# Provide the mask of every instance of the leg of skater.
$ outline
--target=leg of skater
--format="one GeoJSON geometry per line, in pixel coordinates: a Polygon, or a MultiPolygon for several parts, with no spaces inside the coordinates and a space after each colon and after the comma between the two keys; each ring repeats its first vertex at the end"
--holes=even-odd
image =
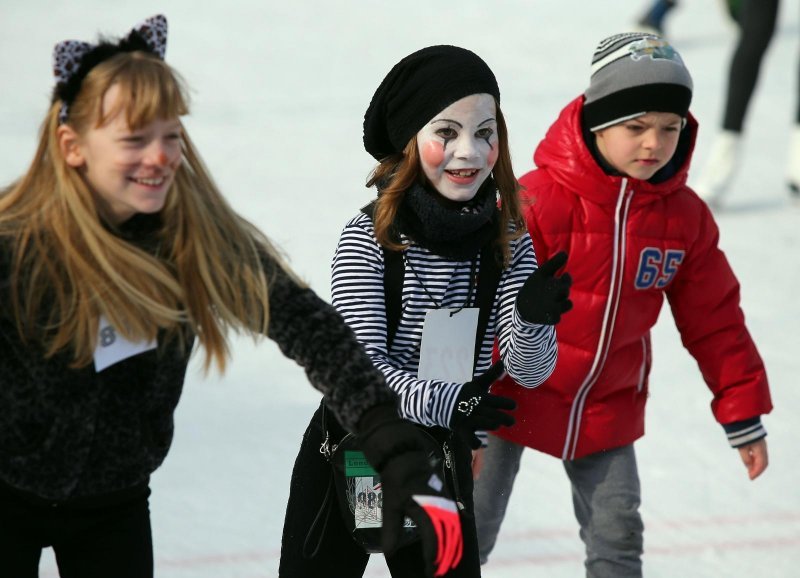
{"type": "Polygon", "coordinates": [[[320,453],[320,447],[324,439],[321,422],[321,413],[318,409],[305,432],[296,462],[293,470],[283,532],[279,570],[279,578],[360,578],[363,574],[370,556],[354,540],[342,520],[333,487],[328,486],[331,476],[331,466],[320,453]]]}
{"type": "Polygon", "coordinates": [[[484,449],[482,473],[476,482],[474,491],[475,513],[481,564],[485,564],[496,543],[500,528],[504,518],[513,487],[514,481],[519,470],[522,454],[525,447],[489,434],[488,439],[488,447],[484,449]]]}
{"type": "Polygon", "coordinates": [[[671,10],[677,6],[677,0],[655,0],[647,11],[638,21],[638,25],[643,28],[658,33],[659,35],[663,34],[664,26],[664,20],[666,16],[671,10]]]}
{"type": "Polygon", "coordinates": [[[564,466],[572,484],[574,509],[581,528],[580,535],[586,547],[586,578],[642,578],[643,524],[639,513],[640,499],[640,486],[633,444],[570,461],[564,461],[564,466]]]}
{"type": "Polygon", "coordinates": [[[109,507],[95,508],[66,508],[53,512],[54,539],[52,544],[61,578],[152,578],[154,574],[153,547],[148,497],[151,491],[145,487],[138,495],[123,503],[109,507]]]}
{"type": "Polygon", "coordinates": [[[794,122],[790,138],[790,144],[788,157],[787,178],[789,189],[793,199],[800,201],[800,52],[798,55],[796,68],[795,87],[796,108],[794,122]]]}
{"type": "Polygon", "coordinates": [[[740,36],[729,67],[729,71],[722,128],[712,144],[708,159],[695,188],[698,194],[712,205],[720,205],[722,199],[729,189],[741,160],[742,135],[745,118],[757,83],[764,55],[774,33],[778,11],[778,0],[743,0],[741,8],[740,36]]]}
{"type": "Polygon", "coordinates": [[[38,578],[38,568],[42,549],[48,545],[42,526],[44,513],[42,508],[38,508],[21,501],[18,497],[9,493],[5,488],[0,485],[0,560],[2,560],[3,571],[14,577],[23,578],[38,578]]]}

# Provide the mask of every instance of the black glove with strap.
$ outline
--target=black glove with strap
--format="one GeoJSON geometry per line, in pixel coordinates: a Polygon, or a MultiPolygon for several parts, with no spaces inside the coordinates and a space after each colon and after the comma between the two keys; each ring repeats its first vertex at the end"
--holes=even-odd
{"type": "Polygon", "coordinates": [[[434,472],[434,464],[430,464],[424,433],[410,422],[400,418],[395,407],[387,404],[374,407],[366,412],[359,422],[357,434],[363,451],[368,461],[380,475],[383,492],[383,513],[382,538],[384,553],[390,553],[394,551],[402,535],[404,517],[408,516],[417,526],[421,538],[427,576],[441,576],[457,566],[462,557],[463,543],[460,518],[455,502],[448,495],[444,481],[434,472]]]}
{"type": "Polygon", "coordinates": [[[502,426],[509,426],[515,424],[515,419],[505,411],[516,409],[516,404],[512,399],[488,393],[490,386],[504,374],[504,366],[502,360],[494,364],[484,373],[463,385],[455,404],[450,420],[450,428],[464,436],[471,449],[478,449],[481,445],[481,441],[475,434],[476,430],[486,431],[495,430],[502,426]]]}
{"type": "Polygon", "coordinates": [[[561,315],[572,309],[573,304],[569,299],[569,293],[572,282],[571,277],[567,272],[560,276],[554,274],[567,263],[567,254],[561,251],[531,274],[519,291],[516,302],[517,309],[523,320],[532,323],[546,325],[555,325],[560,321],[561,315]]]}

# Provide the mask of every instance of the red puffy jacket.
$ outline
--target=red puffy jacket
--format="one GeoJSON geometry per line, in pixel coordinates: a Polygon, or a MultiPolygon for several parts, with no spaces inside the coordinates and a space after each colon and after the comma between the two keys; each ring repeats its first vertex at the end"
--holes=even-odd
{"type": "Polygon", "coordinates": [[[567,460],[632,443],[644,434],[644,414],[651,361],[650,334],[666,296],[685,347],[696,360],[713,397],[712,411],[722,425],[755,418],[772,410],[764,365],[746,328],[740,302],[739,284],[723,252],[718,247],[718,229],[707,207],[685,183],[698,123],[690,116],[687,136],[673,158],[684,160],[671,177],[659,184],[604,173],[585,144],[580,123],[582,96],[567,105],[536,150],[533,160],[538,168],[520,178],[526,221],[540,264],[562,250],[570,254],[566,269],[573,277],[571,297],[575,307],[557,325],[559,356],[553,375],[536,389],[525,389],[507,378],[493,386],[492,392],[517,400],[516,425],[495,433],[502,437],[567,460]]]}

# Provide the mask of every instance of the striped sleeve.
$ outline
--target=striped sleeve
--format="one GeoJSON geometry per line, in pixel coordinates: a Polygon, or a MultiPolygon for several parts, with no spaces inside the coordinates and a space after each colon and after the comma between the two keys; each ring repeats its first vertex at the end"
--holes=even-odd
{"type": "Polygon", "coordinates": [[[766,437],[767,433],[759,417],[722,425],[725,431],[729,442],[732,448],[738,448],[754,442],[762,438],[766,437]]]}
{"type": "MultiPolygon", "coordinates": [[[[402,293],[402,310],[391,350],[387,352],[387,337],[383,253],[375,238],[371,220],[365,215],[359,215],[344,227],[332,264],[332,302],[353,330],[375,365],[384,375],[389,386],[399,395],[401,416],[426,426],[448,426],[462,383],[417,378],[424,322],[428,311],[436,307],[459,308],[468,303],[474,304],[473,262],[450,260],[432,253],[422,247],[413,244],[404,252],[405,278],[402,293]]],[[[502,274],[474,374],[479,375],[490,367],[495,336],[499,338],[500,352],[509,374],[524,387],[536,387],[548,377],[555,366],[557,348],[554,327],[527,323],[516,313],[516,296],[523,283],[537,267],[530,237],[526,234],[513,243],[511,264],[502,274]]]]}
{"type": "Polygon", "coordinates": [[[375,239],[371,220],[366,215],[357,215],[343,230],[332,262],[332,303],[353,330],[374,364],[384,375],[389,386],[400,396],[400,416],[423,425],[448,427],[453,406],[463,384],[436,380],[421,380],[416,377],[425,308],[414,309],[414,303],[421,296],[410,294],[404,286],[403,302],[409,306],[410,313],[404,304],[403,317],[392,346],[391,356],[387,349],[387,334],[385,300],[383,283],[384,265],[382,250],[375,239]]]}
{"type": "Polygon", "coordinates": [[[554,370],[557,357],[557,348],[556,335],[554,326],[533,324],[525,321],[519,316],[516,306],[516,295],[524,283],[537,267],[535,255],[530,237],[527,233],[516,241],[510,266],[505,272],[498,288],[498,321],[496,331],[501,357],[504,361],[507,373],[520,385],[530,388],[536,387],[546,380],[554,370]]]}

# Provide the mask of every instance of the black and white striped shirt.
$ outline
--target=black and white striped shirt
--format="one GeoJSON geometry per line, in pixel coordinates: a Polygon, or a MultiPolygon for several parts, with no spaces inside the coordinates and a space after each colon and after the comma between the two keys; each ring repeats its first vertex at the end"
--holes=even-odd
{"type": "MultiPolygon", "coordinates": [[[[426,426],[448,427],[455,402],[463,384],[443,381],[417,378],[423,325],[427,311],[436,307],[462,307],[470,293],[472,261],[452,261],[434,254],[424,248],[413,244],[404,252],[405,278],[402,294],[402,310],[391,351],[387,352],[387,335],[384,286],[384,263],[382,249],[376,241],[371,217],[360,213],[344,227],[332,262],[332,303],[354,331],[375,365],[385,374],[388,385],[400,396],[402,417],[426,426]]],[[[500,353],[508,373],[519,384],[532,388],[542,383],[552,372],[556,364],[557,350],[554,326],[529,324],[519,317],[514,304],[518,290],[537,266],[530,237],[527,233],[512,243],[512,258],[509,268],[503,271],[475,370],[477,376],[490,368],[494,340],[498,337],[500,353]]]]}

